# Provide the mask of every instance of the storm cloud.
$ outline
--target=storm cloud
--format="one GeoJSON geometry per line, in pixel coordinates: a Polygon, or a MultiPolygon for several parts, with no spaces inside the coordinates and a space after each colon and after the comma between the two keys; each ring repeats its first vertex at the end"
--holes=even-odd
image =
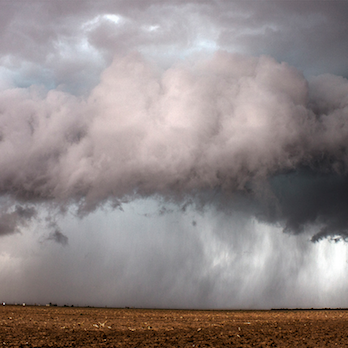
{"type": "Polygon", "coordinates": [[[56,90],[45,91],[35,88],[5,90],[0,96],[2,111],[1,124],[2,138],[0,150],[2,171],[0,177],[0,188],[3,193],[24,201],[48,201],[58,205],[78,204],[81,215],[109,201],[121,202],[140,197],[159,196],[180,201],[200,197],[200,191],[219,191],[232,199],[235,191],[255,201],[266,220],[285,220],[287,230],[297,233],[308,223],[321,222],[328,228],[330,218],[345,226],[345,211],[347,127],[347,101],[348,80],[329,75],[320,76],[309,82],[295,68],[266,56],[255,58],[220,51],[208,60],[181,63],[163,71],[146,62],[141,55],[133,54],[116,60],[102,74],[100,83],[92,90],[88,98],[78,97],[56,90]],[[276,189],[281,177],[285,177],[283,188],[276,189]],[[268,205],[274,206],[273,215],[267,216],[268,205]],[[261,194],[259,186],[265,186],[261,194]]]}
{"type": "MultiPolygon", "coordinates": [[[[285,263],[277,268],[265,255],[264,266],[271,270],[271,276],[260,270],[267,283],[253,305],[272,305],[271,297],[296,285],[302,269],[312,262],[301,254],[303,250],[317,250],[319,242],[326,239],[340,243],[348,239],[348,195],[347,156],[348,136],[347,23],[348,3],[344,1],[103,1],[96,3],[76,0],[49,2],[5,2],[1,4],[0,65],[0,186],[1,198],[0,235],[7,240],[33,233],[46,260],[44,248],[61,252],[76,266],[76,273],[69,269],[69,280],[78,273],[80,257],[98,273],[90,261],[99,256],[105,263],[105,275],[115,271],[125,284],[149,284],[137,300],[131,300],[124,285],[122,299],[108,302],[120,304],[126,301],[155,306],[156,300],[150,298],[151,286],[147,279],[158,285],[161,292],[185,288],[189,298],[162,296],[157,302],[162,306],[188,306],[198,288],[202,292],[193,307],[223,306],[223,300],[215,302],[213,294],[222,292],[227,283],[239,294],[237,283],[251,264],[259,228],[267,239],[271,230],[284,231],[283,238],[292,238],[293,250],[300,255],[288,281],[285,263]],[[129,213],[129,207],[153,206],[139,218],[143,224],[146,218],[153,223],[144,236],[136,234],[141,225],[125,221],[116,231],[124,230],[130,241],[119,237],[128,252],[112,257],[118,269],[111,268],[107,257],[98,248],[98,238],[103,239],[103,232],[96,226],[95,250],[74,259],[68,253],[78,245],[72,231],[80,235],[80,227],[70,220],[83,221],[104,211],[120,216],[123,210],[130,221],[138,212],[129,213]],[[139,250],[137,259],[130,246],[139,237],[148,248],[139,250]],[[159,245],[144,240],[158,235],[158,229],[163,230],[163,243],[159,245]],[[175,282],[171,278],[179,258],[183,260],[182,271],[175,282]],[[226,274],[228,267],[244,269],[235,273],[233,282],[226,274]],[[148,267],[145,278],[138,269],[140,259],[148,267]],[[174,215],[176,226],[171,233],[166,221],[172,221],[174,215]],[[218,251],[227,255],[225,259],[211,256],[218,251]],[[278,292],[271,287],[279,281],[283,284],[278,292]],[[229,253],[242,256],[238,263],[229,253]],[[304,247],[303,240],[317,242],[304,247]],[[195,285],[182,285],[190,278],[195,285]],[[189,247],[181,244],[187,239],[189,247]],[[193,249],[196,259],[189,253],[193,249]]],[[[17,255],[14,247],[10,246],[0,255],[17,255]]],[[[275,236],[267,255],[276,255],[275,236]]],[[[241,296],[234,304],[246,306],[247,300],[241,296]]],[[[32,270],[46,268],[32,260],[32,270]]],[[[55,266],[51,265],[43,272],[48,275],[55,266]]],[[[86,296],[86,303],[93,303],[91,295],[86,296]]],[[[36,273],[24,267],[21,272],[36,273]]],[[[82,244],[87,242],[81,234],[82,244]]]]}

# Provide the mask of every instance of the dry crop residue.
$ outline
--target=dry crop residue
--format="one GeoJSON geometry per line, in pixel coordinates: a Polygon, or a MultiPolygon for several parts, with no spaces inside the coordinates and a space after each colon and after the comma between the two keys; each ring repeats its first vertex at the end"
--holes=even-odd
{"type": "Polygon", "coordinates": [[[163,347],[315,347],[342,347],[347,345],[348,339],[346,331],[348,320],[348,311],[344,310],[234,311],[201,311],[179,310],[123,309],[63,307],[21,306],[6,306],[0,307],[0,344],[4,347],[163,347]]]}

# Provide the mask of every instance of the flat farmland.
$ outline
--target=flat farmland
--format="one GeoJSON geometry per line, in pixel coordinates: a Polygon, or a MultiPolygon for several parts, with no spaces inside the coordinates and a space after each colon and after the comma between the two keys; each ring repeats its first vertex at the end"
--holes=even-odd
{"type": "Polygon", "coordinates": [[[0,306],[0,346],[5,347],[227,347],[341,347],[348,346],[348,310],[286,310],[254,311],[219,311],[132,309],[29,306],[7,306],[0,306]]]}

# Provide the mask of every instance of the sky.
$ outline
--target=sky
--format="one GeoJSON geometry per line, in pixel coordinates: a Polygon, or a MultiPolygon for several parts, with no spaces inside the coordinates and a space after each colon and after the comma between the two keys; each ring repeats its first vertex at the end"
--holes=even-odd
{"type": "Polygon", "coordinates": [[[348,2],[344,0],[233,0],[229,1],[85,0],[0,0],[0,302],[15,303],[104,306],[121,307],[258,309],[271,308],[347,307],[348,242],[348,35],[348,2]]]}

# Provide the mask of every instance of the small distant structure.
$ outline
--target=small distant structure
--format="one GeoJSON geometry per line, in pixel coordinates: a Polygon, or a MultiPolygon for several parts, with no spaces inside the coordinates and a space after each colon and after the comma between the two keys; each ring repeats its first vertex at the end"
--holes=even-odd
{"type": "Polygon", "coordinates": [[[22,304],[24,308],[26,305],[24,302],[23,304],[22,304]]]}
{"type": "Polygon", "coordinates": [[[2,305],[5,306],[7,304],[4,302],[2,302],[2,305]]]}
{"type": "Polygon", "coordinates": [[[58,305],[50,302],[49,304],[46,304],[46,306],[56,306],[58,305]]]}

